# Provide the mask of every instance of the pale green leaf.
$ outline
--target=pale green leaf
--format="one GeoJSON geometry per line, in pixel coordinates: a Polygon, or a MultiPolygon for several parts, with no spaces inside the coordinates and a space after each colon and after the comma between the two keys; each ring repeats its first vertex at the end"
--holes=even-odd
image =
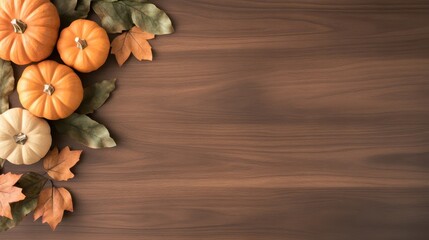
{"type": "Polygon", "coordinates": [[[10,62],[0,59],[0,113],[2,113],[9,109],[9,95],[13,92],[15,79],[14,81],[14,79],[12,66],[10,62]]]}
{"type": "Polygon", "coordinates": [[[82,114],[87,114],[92,113],[103,105],[109,97],[111,92],[115,89],[116,78],[112,80],[105,80],[103,81],[89,86],[84,89],[84,95],[83,100],[80,106],[77,111],[78,112],[82,114]]]}
{"type": "Polygon", "coordinates": [[[131,12],[126,5],[119,2],[112,2],[98,1],[94,2],[92,7],[94,11],[98,16],[101,19],[101,23],[108,33],[120,33],[125,30],[132,29],[133,25],[131,18],[131,12]]]}
{"type": "Polygon", "coordinates": [[[146,1],[138,0],[120,0],[118,1],[95,1],[92,7],[96,14],[100,17],[103,26],[109,33],[119,33],[125,30],[129,30],[135,25],[139,27],[143,31],[157,35],[170,34],[175,32],[170,19],[165,12],[158,8],[153,4],[146,1]]]}
{"type": "Polygon", "coordinates": [[[79,142],[91,148],[107,148],[116,146],[115,142],[110,136],[109,132],[105,126],[93,120],[85,115],[75,113],[67,118],[56,121],[54,121],[54,125],[59,133],[66,135],[79,142]]]}
{"type": "Polygon", "coordinates": [[[59,13],[61,19],[61,23],[65,26],[67,26],[74,20],[87,17],[90,10],[90,8],[91,0],[52,0],[52,2],[56,7],[59,13]]]}

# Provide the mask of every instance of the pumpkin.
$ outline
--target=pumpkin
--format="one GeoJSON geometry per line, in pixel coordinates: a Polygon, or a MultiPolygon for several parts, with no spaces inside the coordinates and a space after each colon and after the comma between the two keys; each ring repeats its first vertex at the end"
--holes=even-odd
{"type": "Polygon", "coordinates": [[[110,42],[106,31],[96,23],[94,21],[79,19],[72,22],[70,26],[62,30],[57,44],[57,48],[61,58],[65,64],[66,64],[81,72],[91,72],[101,67],[107,59],[110,48],[110,42]]]}
{"type": "Polygon", "coordinates": [[[0,0],[0,58],[16,63],[14,64],[24,65],[33,62],[38,62],[48,57],[52,52],[55,46],[58,34],[60,23],[59,15],[54,5],[48,0],[0,0]]]}
{"type": "Polygon", "coordinates": [[[49,124],[45,120],[36,117],[26,110],[21,108],[12,108],[0,115],[0,141],[0,158],[5,159],[14,164],[19,165],[24,164],[29,165],[38,162],[43,157],[44,157],[49,150],[52,141],[49,124]]]}
{"type": "Polygon", "coordinates": [[[83,98],[83,87],[80,79],[74,71],[69,67],[51,60],[47,60],[34,65],[31,65],[26,68],[18,82],[17,89],[20,101],[23,107],[27,109],[34,115],[51,120],[55,120],[68,117],[78,108],[83,98]]]}

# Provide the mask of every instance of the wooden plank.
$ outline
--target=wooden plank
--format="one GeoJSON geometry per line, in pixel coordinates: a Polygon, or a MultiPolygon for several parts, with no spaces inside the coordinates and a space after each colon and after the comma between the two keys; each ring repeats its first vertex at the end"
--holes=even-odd
{"type": "MultiPolygon", "coordinates": [[[[86,83],[114,77],[118,78],[118,88],[108,103],[92,117],[107,125],[120,146],[116,148],[96,151],[84,148],[83,159],[75,169],[76,178],[69,182],[58,184],[70,189],[75,200],[75,213],[67,215],[55,233],[51,233],[48,227],[27,219],[21,226],[1,235],[2,239],[28,239],[36,236],[41,239],[255,239],[316,239],[320,240],[351,239],[412,239],[429,239],[429,124],[429,2],[421,0],[353,0],[340,2],[335,0],[273,1],[241,0],[177,0],[173,1],[157,1],[173,18],[177,31],[173,36],[160,36],[152,42],[155,51],[155,61],[140,63],[133,59],[119,69],[112,56],[99,72],[81,75],[86,83]]],[[[62,140],[58,144],[83,148],[72,141],[62,140]]],[[[23,170],[7,164],[8,170],[23,170]]],[[[41,171],[40,165],[28,168],[41,171]]],[[[19,105],[15,95],[14,106],[19,105]]]]}

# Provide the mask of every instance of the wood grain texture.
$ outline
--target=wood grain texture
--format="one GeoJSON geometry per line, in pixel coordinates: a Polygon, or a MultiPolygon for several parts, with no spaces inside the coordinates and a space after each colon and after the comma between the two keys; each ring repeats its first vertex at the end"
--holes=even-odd
{"type": "MultiPolygon", "coordinates": [[[[429,3],[425,0],[272,0],[268,1],[252,0],[165,0],[156,2],[172,16],[177,32],[171,36],[161,36],[151,42],[155,50],[155,61],[142,63],[132,60],[119,69],[112,56],[99,72],[82,76],[86,83],[114,77],[118,78],[118,88],[108,103],[92,116],[110,128],[119,145],[116,149],[95,151],[84,148],[83,159],[75,169],[76,179],[59,185],[69,188],[75,200],[75,212],[67,215],[55,233],[51,233],[49,227],[28,219],[19,227],[1,235],[2,239],[91,239],[118,239],[183,240],[204,239],[353,240],[427,240],[429,236],[429,3]]],[[[76,149],[83,148],[72,141],[60,140],[59,146],[69,144],[76,149]]],[[[7,165],[9,170],[23,170],[7,165]]]]}

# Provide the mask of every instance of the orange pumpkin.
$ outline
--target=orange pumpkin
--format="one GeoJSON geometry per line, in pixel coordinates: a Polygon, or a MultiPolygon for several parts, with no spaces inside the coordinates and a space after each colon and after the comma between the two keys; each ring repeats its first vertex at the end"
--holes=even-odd
{"type": "Polygon", "coordinates": [[[108,56],[110,48],[110,42],[106,31],[95,22],[88,20],[79,19],[72,22],[70,26],[62,30],[57,45],[58,51],[64,63],[72,67],[81,72],[91,72],[96,70],[104,64],[108,56]]]}
{"type": "Polygon", "coordinates": [[[14,62],[15,64],[24,65],[33,62],[38,62],[48,57],[52,52],[57,40],[60,23],[59,16],[55,6],[48,0],[1,0],[0,5],[0,58],[14,62]]]}
{"type": "Polygon", "coordinates": [[[55,120],[68,117],[78,108],[83,98],[83,87],[80,79],[74,71],[69,67],[54,61],[46,60],[35,65],[31,65],[26,68],[18,82],[17,89],[19,95],[19,99],[24,108],[28,109],[34,115],[51,120],[55,120]]]}

